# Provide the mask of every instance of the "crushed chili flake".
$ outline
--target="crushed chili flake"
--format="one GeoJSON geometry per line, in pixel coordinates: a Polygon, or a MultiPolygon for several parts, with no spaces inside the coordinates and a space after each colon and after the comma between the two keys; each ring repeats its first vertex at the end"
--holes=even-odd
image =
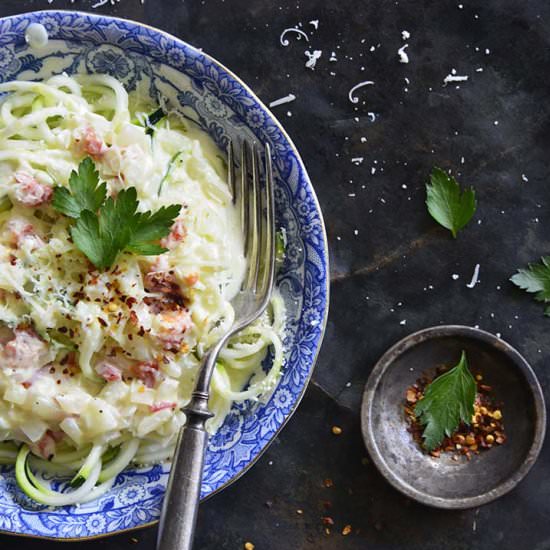
{"type": "MultiPolygon", "coordinates": [[[[453,453],[453,460],[457,460],[459,456],[465,456],[469,461],[473,454],[478,454],[483,450],[488,450],[495,446],[505,443],[507,438],[504,431],[502,408],[500,404],[495,403],[494,399],[489,395],[492,391],[492,386],[482,383],[483,377],[480,373],[474,376],[478,390],[476,396],[474,404],[474,414],[469,425],[462,423],[451,437],[446,437],[438,447],[429,453],[433,458],[439,458],[442,453],[453,453]]],[[[422,436],[424,428],[417,420],[415,412],[415,404],[423,398],[426,387],[438,376],[448,369],[440,368],[434,377],[423,376],[406,390],[404,408],[406,419],[409,425],[408,430],[412,435],[413,439],[422,447],[423,440],[422,436]]]]}

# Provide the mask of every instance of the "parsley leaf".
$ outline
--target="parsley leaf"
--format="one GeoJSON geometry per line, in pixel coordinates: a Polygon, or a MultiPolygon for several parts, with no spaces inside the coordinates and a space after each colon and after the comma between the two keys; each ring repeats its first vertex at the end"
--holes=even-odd
{"type": "Polygon", "coordinates": [[[99,174],[95,168],[94,162],[88,157],[81,162],[78,168],[78,172],[72,171],[69,180],[69,184],[70,190],[64,187],[57,186],[54,190],[53,199],[53,205],[55,209],[69,217],[77,219],[83,210],[88,210],[95,213],[103,203],[107,193],[106,183],[99,183],[99,174]]]}
{"type": "MultiPolygon", "coordinates": [[[[528,264],[528,267],[524,269],[519,269],[517,273],[510,278],[510,281],[527,292],[535,294],[535,300],[542,302],[550,302],[550,256],[541,257],[541,263],[535,264],[528,264]]],[[[545,308],[545,315],[550,317],[550,305],[545,308]]]]}
{"type": "Polygon", "coordinates": [[[181,205],[172,205],[160,208],[157,212],[138,212],[137,189],[131,187],[121,191],[116,198],[110,197],[106,198],[106,183],[99,184],[99,176],[91,159],[88,158],[81,162],[77,173],[73,171],[70,178],[71,191],[60,187],[56,188],[54,198],[54,207],[64,214],[77,220],[69,231],[75,244],[97,268],[104,269],[112,266],[120,252],[126,250],[143,255],[157,255],[168,251],[158,244],[159,240],[169,234],[171,227],[181,210],[181,205]]]}
{"type": "Polygon", "coordinates": [[[424,427],[423,438],[426,449],[430,451],[436,448],[443,440],[445,436],[450,437],[458,427],[461,421],[467,424],[471,423],[471,418],[474,412],[474,404],[476,393],[476,383],[468,367],[466,354],[463,350],[459,363],[452,369],[433,380],[427,387],[423,398],[415,405],[415,413],[418,420],[424,427]]]}
{"type": "Polygon", "coordinates": [[[475,196],[475,192],[473,188],[465,189],[462,193],[458,182],[440,168],[434,167],[430,177],[431,184],[426,184],[426,190],[427,194],[426,203],[430,215],[440,224],[444,227],[450,230],[455,239],[458,232],[469,222],[476,210],[477,204],[475,196]]]}

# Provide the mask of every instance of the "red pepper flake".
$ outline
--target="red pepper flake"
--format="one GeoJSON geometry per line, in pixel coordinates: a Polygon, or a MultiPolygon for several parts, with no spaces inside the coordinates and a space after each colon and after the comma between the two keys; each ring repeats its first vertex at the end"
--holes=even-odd
{"type": "MultiPolygon", "coordinates": [[[[483,379],[481,374],[474,375],[478,391],[474,404],[474,414],[469,425],[462,423],[451,437],[446,437],[438,447],[429,453],[433,458],[439,458],[443,452],[454,453],[454,457],[465,456],[467,460],[471,460],[472,454],[478,454],[482,450],[488,450],[497,444],[501,444],[506,441],[501,411],[489,394],[492,390],[491,386],[480,383],[483,379]]],[[[418,422],[414,409],[415,403],[422,399],[425,389],[434,379],[424,376],[406,390],[404,409],[406,418],[409,425],[408,430],[417,443],[422,446],[423,440],[422,436],[423,428],[418,422]]],[[[446,371],[445,367],[437,370],[436,376],[446,371]]]]}

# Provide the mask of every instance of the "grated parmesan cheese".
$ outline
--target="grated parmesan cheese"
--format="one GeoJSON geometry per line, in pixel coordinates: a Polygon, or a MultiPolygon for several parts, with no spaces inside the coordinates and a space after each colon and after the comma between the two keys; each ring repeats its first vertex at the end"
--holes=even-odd
{"type": "Polygon", "coordinates": [[[309,41],[309,39],[305,32],[295,27],[291,28],[288,28],[284,29],[280,36],[280,41],[281,45],[285,47],[289,45],[290,43],[288,39],[284,37],[288,33],[294,32],[298,35],[298,39],[299,41],[301,37],[304,37],[306,41],[309,41]]]}
{"type": "Polygon", "coordinates": [[[444,85],[445,87],[448,83],[455,82],[461,82],[466,81],[470,78],[469,77],[465,75],[464,76],[456,75],[456,71],[454,68],[451,73],[447,75],[444,79],[444,85]]]}
{"type": "Polygon", "coordinates": [[[313,71],[315,67],[318,59],[320,58],[322,54],[322,50],[315,50],[311,52],[307,50],[303,53],[308,57],[308,60],[305,65],[305,66],[313,71]]]}
{"type": "Polygon", "coordinates": [[[409,58],[406,52],[405,51],[406,48],[408,48],[408,44],[403,45],[398,51],[399,59],[400,63],[408,64],[409,62],[409,58]]]}
{"type": "Polygon", "coordinates": [[[471,281],[466,286],[472,290],[479,281],[480,264],[476,264],[474,270],[471,281]]]}
{"type": "Polygon", "coordinates": [[[270,108],[285,104],[294,101],[297,97],[293,94],[291,93],[286,96],[280,98],[269,103],[270,108]]]}
{"type": "Polygon", "coordinates": [[[374,85],[374,81],[364,81],[357,84],[351,88],[348,94],[348,97],[350,102],[355,104],[359,102],[358,98],[354,96],[354,93],[359,89],[366,86],[370,85],[374,85]]]}

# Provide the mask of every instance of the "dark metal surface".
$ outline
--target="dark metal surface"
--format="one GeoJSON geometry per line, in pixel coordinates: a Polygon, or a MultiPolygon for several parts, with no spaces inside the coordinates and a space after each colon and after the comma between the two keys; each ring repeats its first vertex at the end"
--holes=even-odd
{"type": "Polygon", "coordinates": [[[527,474],[534,464],[541,450],[546,428],[546,414],[545,403],[541,388],[530,366],[516,350],[504,341],[484,331],[464,326],[446,325],[426,329],[409,335],[390,348],[375,365],[365,388],[362,407],[362,429],[370,456],[384,476],[400,491],[419,502],[435,507],[449,509],[468,509],[491,502],[513,489],[527,474]],[[466,352],[470,368],[483,374],[484,383],[492,387],[491,397],[502,406],[505,427],[509,436],[505,444],[467,460],[465,456],[457,461],[448,453],[435,458],[421,451],[418,444],[412,439],[404,413],[404,389],[412,385],[422,376],[437,376],[437,366],[456,364],[462,351],[466,352]]]}
{"type": "MultiPolygon", "coordinates": [[[[323,208],[332,256],[332,304],[327,333],[313,381],[297,413],[259,463],[236,484],[200,506],[196,546],[200,550],[238,550],[249,540],[260,550],[302,549],[329,550],[550,550],[550,447],[546,443],[534,468],[516,489],[491,504],[467,512],[429,509],[406,498],[387,483],[367,459],[360,428],[360,405],[364,385],[375,362],[390,345],[410,332],[440,323],[474,325],[503,336],[532,364],[547,398],[550,394],[549,319],[543,317],[541,306],[507,282],[514,270],[550,250],[549,215],[550,92],[547,75],[550,64],[550,4],[544,0],[338,0],[144,0],[124,0],[96,11],[139,20],[172,33],[207,51],[240,75],[266,103],[294,92],[297,100],[274,109],[302,154],[323,208]],[[480,206],[473,222],[454,240],[428,216],[424,203],[426,177],[434,165],[452,169],[462,183],[476,187],[480,206]],[[309,47],[323,51],[314,71],[305,68],[305,40],[281,47],[280,32],[301,22],[310,35],[309,47]],[[398,63],[402,29],[410,32],[408,64],[398,63]],[[376,83],[358,92],[359,104],[348,101],[349,88],[366,79],[376,83]],[[470,80],[443,88],[443,80],[453,69],[470,80]],[[476,263],[481,263],[480,283],[472,290],[466,287],[476,263]],[[335,524],[327,536],[322,516],[330,516],[335,524]],[[333,424],[344,429],[340,437],[330,434],[333,424]],[[341,530],[350,523],[353,532],[344,537],[341,530]],[[350,162],[353,157],[365,158],[359,167],[350,162]],[[319,20],[317,32],[310,22],[319,20]],[[338,62],[329,61],[333,50],[338,62]]],[[[79,545],[84,550],[154,549],[155,528],[79,545]]],[[[94,0],[0,0],[0,15],[47,7],[90,9],[94,0]]],[[[2,549],[53,550],[61,544],[0,537],[2,549]]]]}

